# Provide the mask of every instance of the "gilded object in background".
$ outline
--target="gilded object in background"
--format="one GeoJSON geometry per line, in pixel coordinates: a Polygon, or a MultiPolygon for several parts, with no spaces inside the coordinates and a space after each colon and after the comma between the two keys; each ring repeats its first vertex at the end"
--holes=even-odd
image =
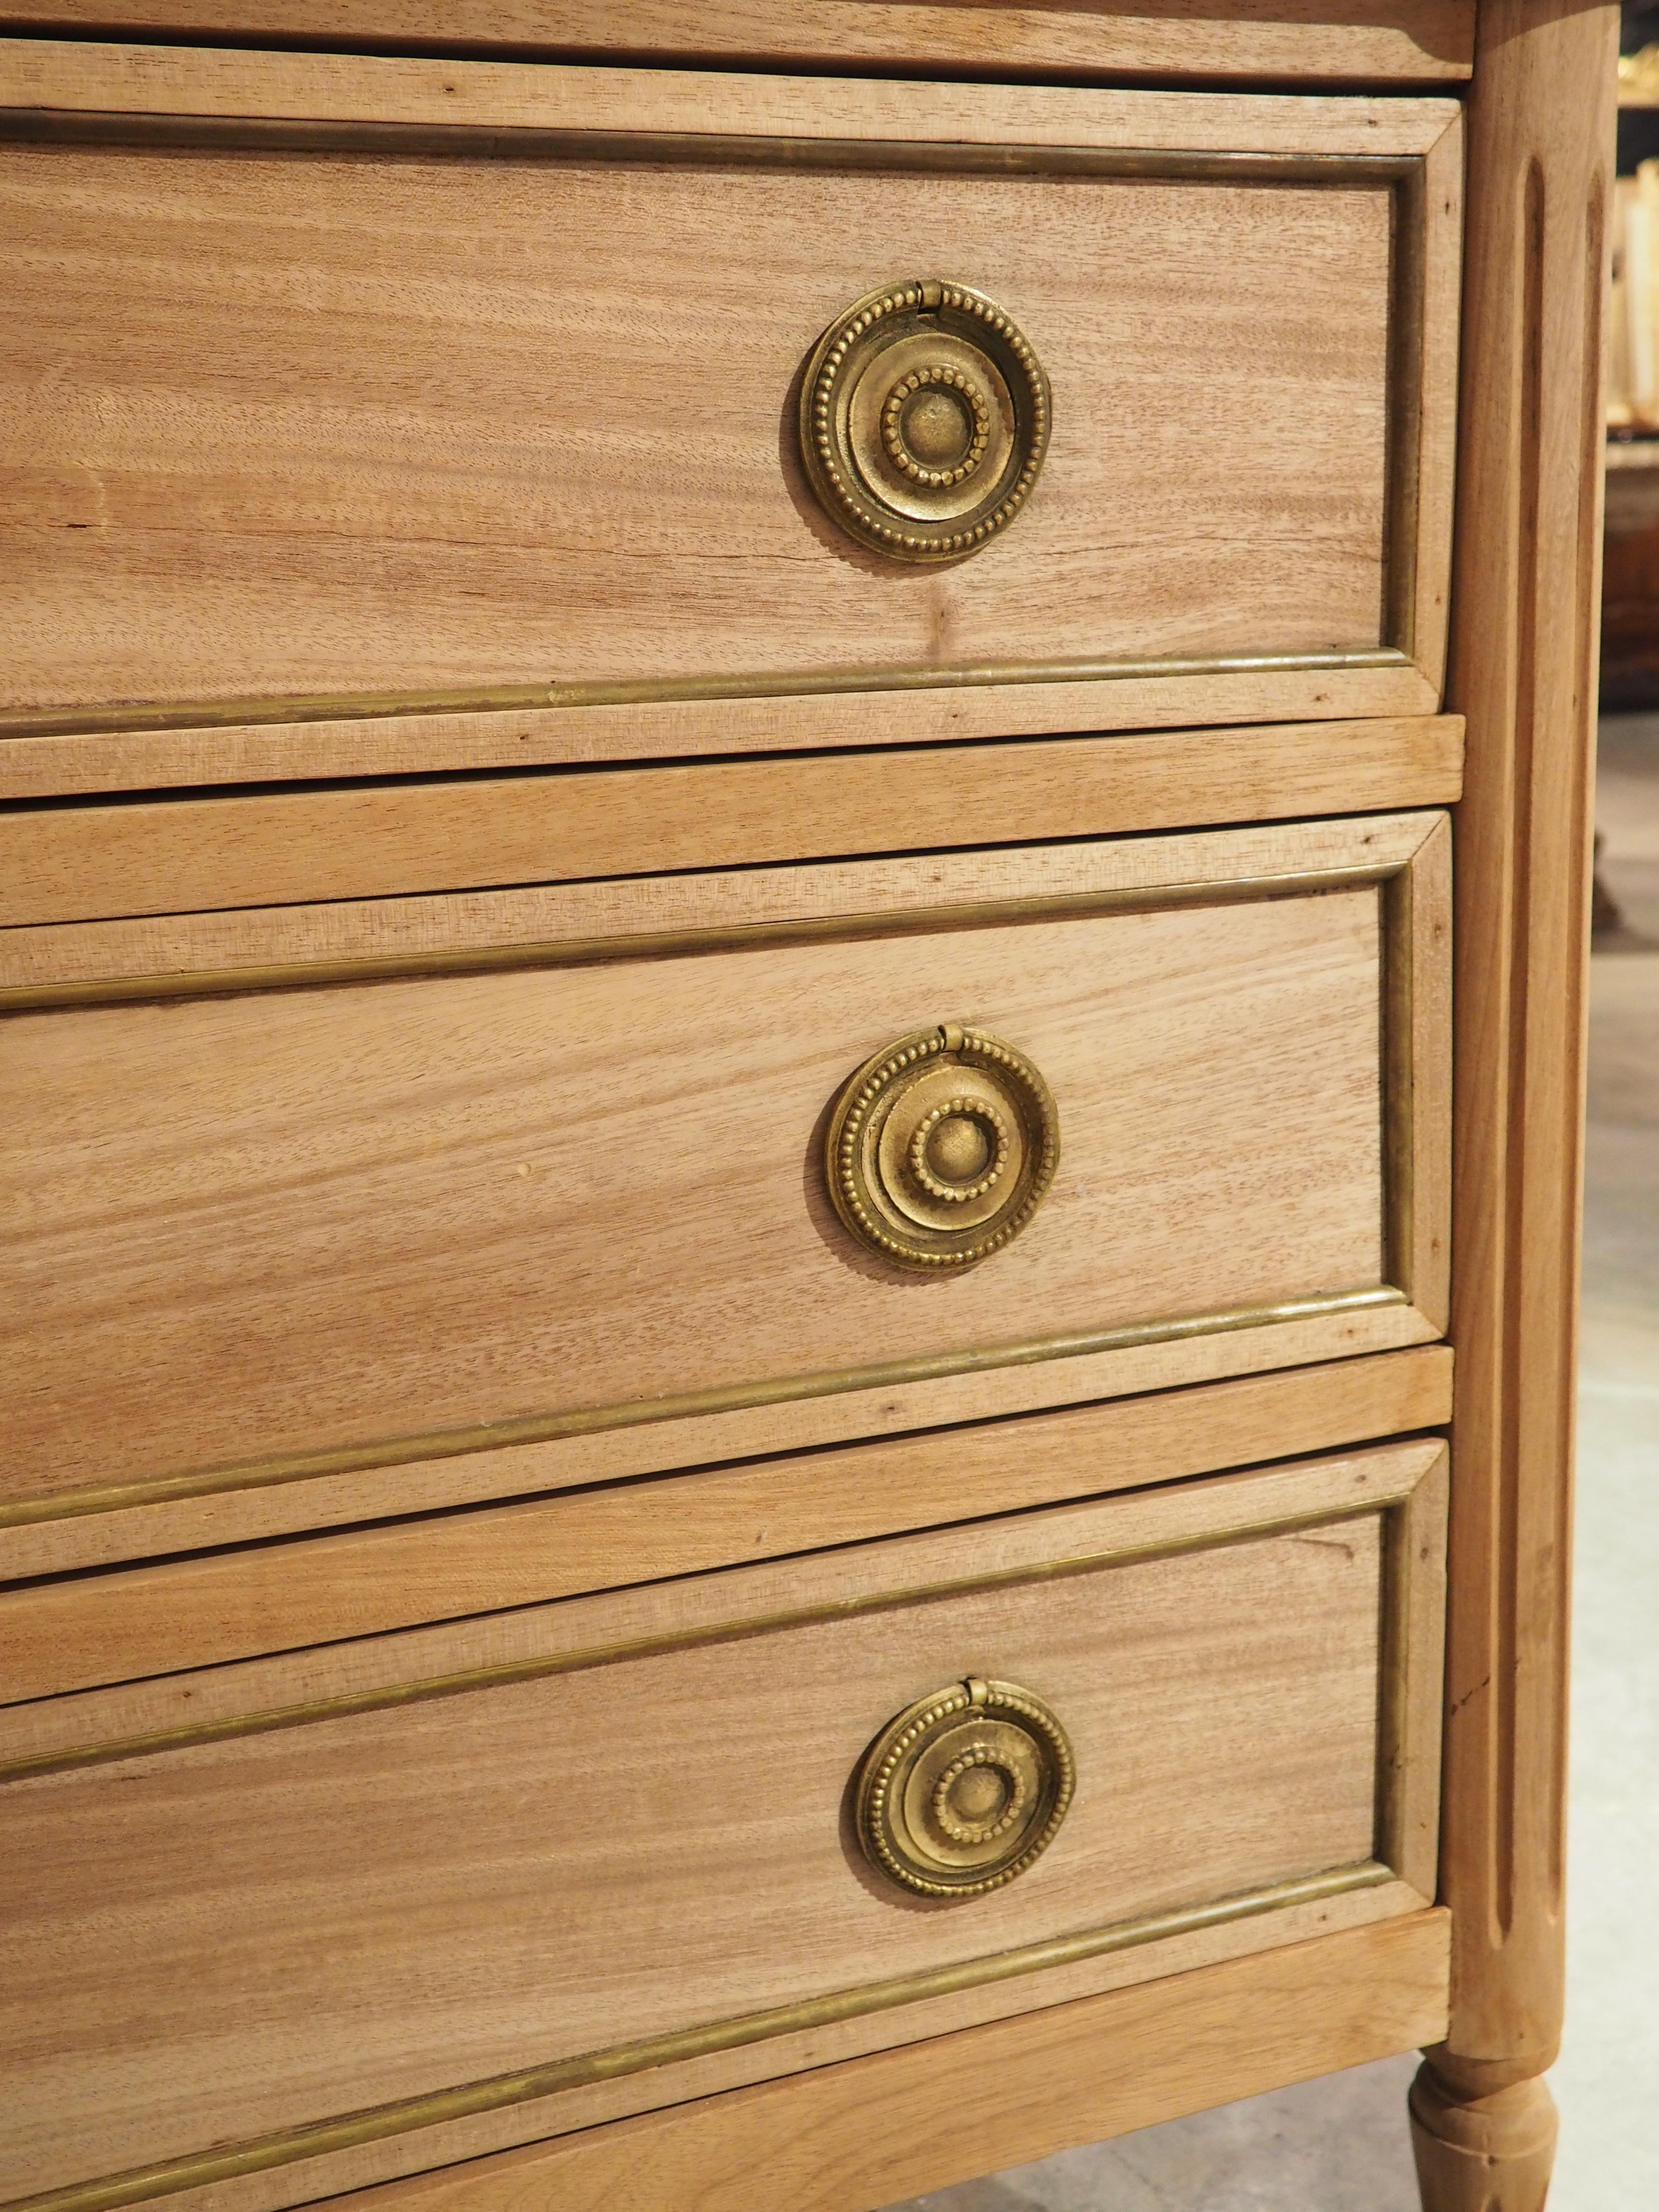
{"type": "Polygon", "coordinates": [[[809,478],[825,509],[850,533],[894,560],[934,563],[959,560],[978,550],[1019,512],[1040,470],[1050,429],[1050,399],[1047,379],[1028,340],[1004,312],[976,291],[939,280],[916,280],[876,289],[855,302],[823,333],[804,373],[800,404],[800,444],[809,478]]]}

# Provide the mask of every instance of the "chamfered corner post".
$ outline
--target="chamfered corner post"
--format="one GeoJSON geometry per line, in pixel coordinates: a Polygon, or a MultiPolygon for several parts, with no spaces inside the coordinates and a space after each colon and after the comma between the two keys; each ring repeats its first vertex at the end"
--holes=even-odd
{"type": "Polygon", "coordinates": [[[1596,0],[1481,0],[1468,128],[1469,182],[1449,706],[1468,716],[1468,776],[1456,823],[1456,1066],[1452,1339],[1457,1353],[1441,1892],[1453,1915],[1452,1997],[1448,2039],[1428,2052],[1410,2103],[1425,2212],[1541,2212],[1549,2187],[1556,2114],[1542,2075],[1555,2057],[1562,2014],[1565,1768],[1571,1505],[1603,437],[1601,339],[1611,209],[1618,7],[1596,0]]]}

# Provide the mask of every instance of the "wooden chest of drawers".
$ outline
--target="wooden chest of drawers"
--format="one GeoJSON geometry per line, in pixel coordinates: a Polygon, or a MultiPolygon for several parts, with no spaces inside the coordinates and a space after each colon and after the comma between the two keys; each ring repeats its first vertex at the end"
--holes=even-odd
{"type": "Polygon", "coordinates": [[[1547,2183],[1559,1981],[1560,1727],[1601,262],[1612,16],[1504,0],[1218,16],[869,5],[388,8],[254,0],[76,9],[0,9],[0,1821],[9,1875],[0,2031],[10,2100],[0,2202],[42,2212],[599,2205],[847,2212],[1370,2056],[1429,2047],[1413,2106],[1425,2203],[1443,2212],[1536,2212],[1547,2183]],[[1571,117],[1556,88],[1608,66],[1571,117]]]}

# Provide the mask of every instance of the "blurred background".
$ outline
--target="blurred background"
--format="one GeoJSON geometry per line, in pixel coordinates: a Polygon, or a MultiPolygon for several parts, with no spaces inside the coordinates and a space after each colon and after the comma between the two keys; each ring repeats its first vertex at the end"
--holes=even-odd
{"type": "MultiPolygon", "coordinates": [[[[1659,4],[1624,9],[1609,353],[1602,673],[1596,811],[1598,845],[1593,940],[1574,1637],[1567,2024],[1562,2057],[1551,2078],[1563,2121],[1550,2212],[1650,2212],[1659,2206],[1659,2135],[1650,2107],[1659,2085],[1659,4]]],[[[1405,2112],[1415,2059],[1405,2057],[928,2196],[893,2212],[1419,2212],[1405,2112]]]]}

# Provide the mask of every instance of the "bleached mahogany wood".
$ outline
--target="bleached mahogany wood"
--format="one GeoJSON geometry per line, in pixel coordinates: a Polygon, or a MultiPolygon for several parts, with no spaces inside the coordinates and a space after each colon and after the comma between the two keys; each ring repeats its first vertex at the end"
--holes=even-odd
{"type": "Polygon", "coordinates": [[[3,1496],[15,1499],[357,1446],[470,1431],[485,1446],[494,1423],[626,1408],[609,1425],[706,1392],[811,1395],[817,1376],[981,1351],[995,1364],[1026,1346],[1382,1285],[1379,894],[1370,888],[1294,899],[634,962],[12,1016],[5,1029],[3,1178],[17,1211],[1,1275],[11,1401],[3,1496]],[[1059,1099],[1065,1147],[1054,1185],[1032,1228],[986,1266],[939,1279],[891,1268],[853,1243],[830,1210],[819,1157],[824,1111],[866,1055],[919,1027],[972,1018],[1033,1058],[1059,1099]]]}
{"type": "Polygon", "coordinates": [[[1474,17],[1472,0],[1371,0],[1346,9],[1339,26],[1319,0],[1289,0],[1269,13],[1206,16],[1170,0],[1108,15],[1085,7],[1019,8],[981,3],[945,10],[906,0],[866,0],[854,10],[823,0],[532,0],[514,6],[495,0],[423,0],[415,8],[384,0],[175,0],[160,6],[152,0],[6,0],[0,23],[192,33],[276,36],[297,43],[382,40],[401,46],[477,46],[573,51],[597,58],[655,51],[681,60],[710,58],[829,65],[880,62],[999,73],[1024,70],[1286,80],[1428,82],[1455,81],[1469,74],[1474,17]]]}
{"type": "Polygon", "coordinates": [[[508,2146],[532,2144],[743,2086],[822,2069],[843,2060],[1087,1997],[1194,1972],[1221,1962],[1419,1914],[1428,1902],[1406,1883],[1385,1881],[1213,1924],[1043,1970],[1039,1977],[975,1987],[743,2046],[525,2100],[525,2104],[432,2124],[408,2133],[179,2191],[167,2197],[168,2212],[274,2212],[461,2160],[475,2160],[508,2146]]]}
{"type": "MultiPolygon", "coordinates": [[[[514,1606],[1171,1480],[1435,1424],[1449,1413],[1449,1354],[1430,1347],[1301,1374],[1246,1379],[1152,1397],[932,1432],[882,1443],[358,1529],[306,1541],[222,1552],[91,1579],[55,1579],[0,1593],[0,1680],[10,1702],[514,1606]]],[[[40,1573],[43,1559],[23,1529],[0,1536],[0,1573],[40,1573]]],[[[1413,1746],[1437,1740],[1438,1666],[1425,1669],[1435,1708],[1408,1731],[1413,1746]]],[[[1438,1633],[1444,1601],[1431,1594],[1426,1632],[1438,1633]]],[[[1413,1809],[1404,1824],[1416,1835],[1432,1827],[1413,1809]]],[[[1422,1540],[1443,1554],[1443,1529],[1422,1540]]]]}
{"type": "Polygon", "coordinates": [[[1462,110],[1427,154],[1423,177],[1425,238],[1423,276],[1423,341],[1419,357],[1395,373],[1413,377],[1410,406],[1420,429],[1421,453],[1416,483],[1410,492],[1415,512],[1410,533],[1419,549],[1408,615],[1413,660],[1440,694],[1444,685],[1455,463],[1459,320],[1465,155],[1462,110]]]}
{"type": "Polygon", "coordinates": [[[1458,1348],[1443,1893],[1453,1911],[1455,1999],[1450,2030],[1414,2106],[1419,2163],[1429,2212],[1538,2212],[1548,2179],[1543,2086],[1510,2095],[1552,2063],[1561,2020],[1565,1731],[1573,1397],[1580,1207],[1591,756],[1595,696],[1602,444],[1601,319],[1605,286],[1618,11],[1555,0],[1491,0],[1484,8],[1470,126],[1471,193],[1453,700],[1468,716],[1468,777],[1459,820],[1455,1340],[1458,1348]]]}
{"type": "Polygon", "coordinates": [[[1384,1678],[1379,1850],[1387,1863],[1427,1899],[1436,1893],[1439,1850],[1449,1455],[1443,1449],[1413,1492],[1409,1508],[1391,1516],[1387,1537],[1392,1553],[1385,1564],[1385,1584],[1390,1590],[1384,1634],[1384,1678]]]}
{"type": "Polygon", "coordinates": [[[1486,2097],[1462,2100],[1450,2093],[1431,2066],[1424,2066],[1414,2081],[1409,2101],[1419,2185],[1426,2212],[1543,2212],[1549,2190],[1558,2136],[1558,2116],[1548,2087],[1540,2077],[1526,2078],[1486,2097]]]}
{"type": "Polygon", "coordinates": [[[0,106],[64,112],[670,133],[1071,146],[1100,143],[1127,149],[1343,154],[1426,154],[1459,113],[1455,100],[1098,90],[1017,85],[714,74],[681,69],[601,68],[365,55],[139,46],[34,39],[0,42],[0,106]]]}
{"type": "Polygon", "coordinates": [[[1413,1496],[1440,1449],[1412,1445],[1217,1482],[543,1610],[541,1626],[572,1651],[567,1668],[414,1704],[307,1717],[298,1725],[8,1784],[0,1819],[22,1824],[9,1856],[15,1966],[2,2005],[23,2118],[10,2132],[9,2190],[40,2188],[717,2020],[1255,1890],[1365,1860],[1373,1850],[1377,1780],[1379,1503],[1413,1496]],[[971,1651],[1052,1698],[1078,1745],[1079,1792],[1059,1841],[1019,1883],[955,1915],[896,1907],[845,1856],[841,1812],[846,1779],[881,1720],[971,1651]],[[632,1655],[630,1629],[649,1613],[681,1636],[701,1609],[736,1632],[632,1655]],[[95,2028],[112,1971],[133,2003],[118,2070],[105,2062],[95,2028]],[[1158,1523],[1210,1537],[1206,1547],[1136,1556],[1158,1523]],[[771,1630],[747,1607],[770,1583],[797,1618],[771,1630]],[[916,1601],[882,1592],[951,1583],[963,1570],[978,1584],[916,1601]],[[1189,1695],[1226,1657],[1227,1698],[1189,1695]],[[201,1868],[216,1868],[212,1911],[199,1911],[201,1868]],[[1202,1790],[1206,1820],[1182,1824],[1182,1808],[1202,1790]],[[1098,1559],[1055,1580],[1050,1565],[1098,1559]]]}
{"type": "MultiPolygon", "coordinates": [[[[1301,822],[1128,839],[1097,838],[1023,848],[945,851],[918,858],[694,872],[497,890],[161,914],[71,924],[22,921],[70,884],[30,866],[51,844],[33,845],[30,824],[49,815],[21,815],[11,857],[27,884],[0,939],[0,1006],[23,1006],[58,989],[79,999],[126,995],[149,979],[174,990],[185,976],[203,988],[221,979],[244,983],[302,966],[395,969],[404,961],[431,972],[495,955],[619,952],[692,933],[817,930],[837,922],[957,921],[964,927],[1007,902],[1128,897],[1175,884],[1185,887],[1304,878],[1358,869],[1387,873],[1413,865],[1444,817],[1417,811],[1339,822],[1301,822]]],[[[187,872],[221,802],[207,800],[144,808],[165,848],[155,865],[187,872]]],[[[343,805],[302,817],[325,842],[340,842],[356,818],[358,793],[323,793],[343,805]]],[[[1022,748],[1006,757],[994,790],[1017,809],[1022,748]]],[[[675,781],[684,805],[709,787],[675,781]]],[[[1440,887],[1444,864],[1437,845],[1425,863],[1440,887]]],[[[118,828],[102,850],[106,865],[118,859],[118,828]]],[[[94,823],[129,810],[113,807],[80,818],[94,823]]],[[[469,786],[452,787],[453,804],[464,812],[469,786]]],[[[557,836],[557,809],[549,799],[550,836],[557,836]]],[[[284,859],[273,843],[266,857],[278,869],[284,859]]],[[[625,770],[602,781],[624,788],[625,770]]],[[[537,780],[532,795],[559,790],[537,780]]],[[[1089,747],[1079,755],[1085,783],[1089,747]]],[[[870,789],[882,788],[882,763],[870,789]]]]}
{"type": "Polygon", "coordinates": [[[1242,671],[1220,675],[1114,676],[1109,681],[1006,683],[761,698],[399,714],[250,724],[204,714],[202,726],[28,736],[0,715],[0,799],[173,787],[739,753],[1047,736],[1080,730],[1146,732],[1212,721],[1249,728],[1199,730],[1155,753],[1139,734],[1127,738],[1116,768],[1138,805],[1159,810],[1139,827],[1174,819],[1146,787],[1188,778],[1203,758],[1204,819],[1284,817],[1370,805],[1396,806],[1449,802],[1461,765],[1462,723],[1437,714],[1437,692],[1414,667],[1324,672],[1242,671]],[[1346,722],[1337,750],[1322,725],[1309,715],[1346,722]],[[1141,775],[1146,761],[1158,762],[1159,775],[1141,775]]]}
{"type": "Polygon", "coordinates": [[[1447,1914],[1431,1911],[981,2029],[815,2071],[793,2082],[763,2086],[343,2199],[339,2212],[523,2212],[556,2202],[566,2212],[717,2212],[763,2197],[770,2212],[875,2212],[897,2188],[909,2195],[1010,2166],[1405,2050],[1436,2032],[1446,2012],[1447,1914]]]}
{"type": "MultiPolygon", "coordinates": [[[[1428,362],[1440,362],[1455,226],[1431,225],[1425,278],[1391,312],[1393,185],[1367,172],[1289,182],[1036,173],[961,173],[972,149],[947,115],[937,125],[961,159],[938,174],[754,164],[513,160],[490,123],[477,157],[435,161],[398,155],[16,144],[0,153],[7,289],[19,303],[5,371],[15,517],[0,576],[10,618],[9,707],[107,717],[133,702],[265,702],[237,719],[293,719],[289,700],[395,693],[489,702],[501,690],[613,684],[781,691],[971,672],[1015,677],[1128,663],[1371,653],[1382,646],[1383,567],[1412,556],[1414,526],[1385,546],[1391,329],[1430,316],[1428,362]],[[851,546],[803,488],[787,421],[793,380],[817,331],[883,268],[945,267],[1003,298],[1034,337],[1059,393],[1046,473],[1016,532],[954,569],[905,574],[851,546]],[[272,370],[254,404],[233,367],[252,348],[272,370]],[[1225,294],[1198,278],[1224,261],[1225,294]]],[[[585,124],[764,134],[866,110],[865,143],[883,141],[915,109],[915,88],[710,78],[664,93],[654,80],[530,73],[537,112],[585,124]]],[[[436,80],[466,87],[468,65],[229,55],[197,106],[258,107],[327,104],[286,79],[340,72],[349,109],[358,73],[422,71],[399,112],[451,108],[436,80]]],[[[1452,104],[1424,102],[1392,130],[1378,102],[1326,130],[1365,155],[1452,126],[1452,104]]],[[[155,103],[191,58],[157,51],[125,96],[155,103]]],[[[50,52],[21,43],[19,98],[55,99],[50,52]]],[[[59,55],[80,98],[103,100],[97,50],[59,55]]],[[[1055,91],[1052,134],[1074,141],[1091,94],[1055,91]]],[[[1230,147],[1253,147],[1249,99],[1212,114],[1230,147]]],[[[1121,150],[1114,94],[1085,143],[1121,150]]],[[[1182,111],[1155,106],[1141,127],[1166,143],[1182,111]]],[[[1429,490],[1437,431],[1402,516],[1429,490]]],[[[1047,94],[1012,91],[1016,121],[1047,94]]],[[[1295,102],[1262,118],[1270,141],[1295,102]]]]}
{"type": "Polygon", "coordinates": [[[1301,1387],[1304,1364],[1333,1362],[1310,1386],[1319,1404],[1331,1393],[1333,1429],[1304,1435],[1288,1428],[1281,1449],[1308,1449],[1443,1421],[1450,1401],[1449,1357],[1417,1309],[1397,1305],[1321,1314],[1198,1339],[1153,1341],[1069,1358],[872,1388],[547,1441],[223,1489],[137,1492],[144,1504],[102,1498],[97,1509],[63,1514],[63,1501],[47,1501],[40,1513],[0,1508],[0,1554],[7,1577],[64,1571],[544,1491],[1023,1413],[1121,1394],[1202,1384],[1204,1376],[1252,1377],[1281,1369],[1287,1386],[1301,1387]],[[1382,1385],[1373,1412],[1365,1376],[1381,1370],[1402,1379],[1382,1385]]]}
{"type": "Polygon", "coordinates": [[[1093,1502],[908,1534],[810,1559],[759,1564],[450,1622],[0,1708],[0,1769],[69,1757],[93,1747],[236,1723],[241,1717],[343,1697],[372,1701],[410,1683],[495,1668],[544,1666],[608,1644],[698,1633],[738,1616],[777,1615],[796,1605],[800,1574],[838,1577],[835,1588],[850,1605],[896,1589],[1032,1570],[1055,1556],[1061,1535],[1085,1549],[1109,1513],[1114,1547],[1127,1549],[1183,1545],[1202,1537],[1236,1512],[1257,1522],[1404,1506],[1442,1461],[1443,1444],[1420,1437],[1237,1474],[1198,1480],[1093,1502]]]}
{"type": "Polygon", "coordinates": [[[1443,818],[1418,849],[1411,868],[1396,879],[1397,909],[1392,923],[1410,942],[1413,952],[1394,964],[1395,994],[1387,1018],[1390,1052],[1401,1054],[1389,1076],[1402,1102],[1409,1100],[1409,1139],[1402,1114],[1397,1143],[1410,1154],[1390,1161],[1389,1179],[1401,1194],[1393,1231],[1402,1249],[1393,1255],[1397,1275],[1411,1283],[1414,1303],[1443,1330],[1449,1316],[1450,1263],[1448,1233],[1451,1218],[1452,1024],[1451,988],[1452,835],[1443,818]]]}
{"type": "Polygon", "coordinates": [[[1341,738],[1316,725],[1322,790],[1269,791],[1280,738],[1229,744],[1182,738],[1068,741],[521,776],[18,811],[0,811],[0,927],[265,905],[332,902],[471,888],[733,866],[965,842],[978,830],[1004,844],[1321,810],[1309,799],[1353,811],[1365,793],[1346,774],[1341,738]],[[1239,772],[1219,793],[1211,780],[1230,755],[1239,772]]]}
{"type": "MultiPolygon", "coordinates": [[[[629,962],[18,1015],[6,1025],[8,1176],[21,1225],[8,1243],[12,1500],[158,1481],[207,1489],[517,1443],[731,1402],[907,1380],[869,1367],[872,1347],[935,1372],[1113,1347],[1103,1331],[1204,1333],[1201,1315],[1249,1316],[1382,1285],[1383,903],[1375,885],[1230,905],[1224,880],[1207,903],[1180,864],[1236,853],[1385,871],[1435,827],[1426,817],[1152,842],[1138,863],[1179,894],[1149,911],[1008,919],[927,935],[879,934],[629,962]],[[829,1215],[816,1155],[821,1115],[859,1060],[886,1039],[935,1019],[974,1018],[1030,1050],[1056,1092],[1066,1132],[1060,1180],[1033,1229],[988,1267],[940,1282],[865,1262],[829,1215]]],[[[938,899],[930,863],[910,863],[912,898],[938,899]]],[[[1430,933],[1416,931],[1410,957],[1433,959],[1430,933]]]]}

